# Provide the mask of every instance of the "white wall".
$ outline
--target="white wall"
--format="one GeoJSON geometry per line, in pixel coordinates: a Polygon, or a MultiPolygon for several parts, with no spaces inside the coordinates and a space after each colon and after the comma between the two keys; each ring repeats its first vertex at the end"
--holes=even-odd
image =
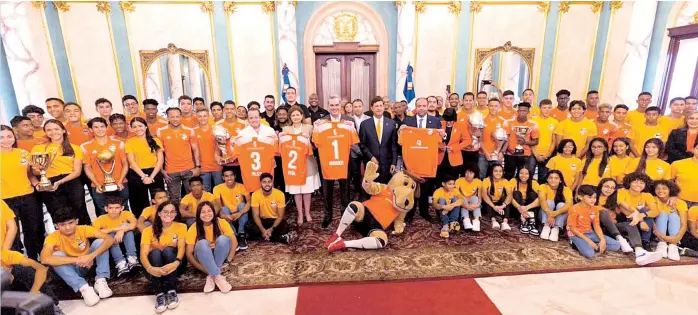
{"type": "Polygon", "coordinates": [[[416,25],[416,39],[415,43],[417,51],[413,74],[414,78],[415,90],[418,96],[443,96],[447,85],[451,85],[453,91],[455,88],[452,79],[455,70],[454,49],[457,45],[456,30],[458,26],[457,15],[450,13],[448,7],[444,5],[428,5],[424,13],[418,13],[416,25]]]}

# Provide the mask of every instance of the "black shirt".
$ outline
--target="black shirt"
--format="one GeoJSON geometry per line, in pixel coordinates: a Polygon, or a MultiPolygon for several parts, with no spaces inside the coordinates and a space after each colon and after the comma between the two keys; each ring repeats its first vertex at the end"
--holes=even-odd
{"type": "Polygon", "coordinates": [[[287,108],[287,110],[291,108],[292,106],[296,106],[300,107],[303,111],[304,115],[304,118],[311,118],[311,115],[306,105],[300,103],[296,103],[292,105],[291,105],[287,103],[285,104],[283,104],[279,107],[283,107],[287,108]]]}
{"type": "Polygon", "coordinates": [[[269,126],[274,127],[276,122],[275,119],[276,119],[276,115],[275,111],[273,111],[271,116],[267,116],[267,114],[266,110],[261,112],[261,118],[262,118],[268,122],[269,126]]]}
{"type": "Polygon", "coordinates": [[[320,118],[326,115],[329,115],[329,112],[323,108],[322,108],[318,106],[318,109],[315,111],[313,111],[312,107],[309,107],[308,109],[310,113],[310,117],[312,122],[313,123],[320,118]]]}

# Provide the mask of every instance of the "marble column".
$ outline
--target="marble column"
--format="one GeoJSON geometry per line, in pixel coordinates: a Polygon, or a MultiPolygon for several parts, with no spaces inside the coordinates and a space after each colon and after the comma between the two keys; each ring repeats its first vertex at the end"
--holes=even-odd
{"type": "Polygon", "coordinates": [[[191,93],[191,97],[206,97],[204,91],[202,91],[201,78],[201,71],[198,63],[194,60],[188,58],[188,65],[189,81],[191,93]]]}
{"type": "MultiPolygon", "coordinates": [[[[298,48],[296,28],[296,9],[295,4],[284,0],[277,8],[277,36],[279,63],[279,69],[275,69],[279,74],[279,85],[283,90],[283,77],[280,72],[284,65],[289,69],[288,75],[291,86],[299,90],[299,81],[298,72],[299,74],[298,48]]],[[[306,99],[309,94],[316,92],[312,87],[310,90],[306,90],[306,99]]],[[[284,100],[276,100],[280,103],[284,100]]]]}
{"type": "Polygon", "coordinates": [[[31,24],[40,21],[29,21],[28,10],[36,10],[28,0],[22,2],[3,2],[0,6],[0,34],[2,38],[4,49],[15,94],[17,100],[10,102],[6,99],[3,105],[18,104],[22,107],[31,104],[43,107],[44,101],[48,96],[44,88],[46,83],[39,75],[39,67],[51,65],[41,65],[37,58],[39,54],[31,38],[31,24]]]}
{"type": "Polygon", "coordinates": [[[178,98],[183,95],[184,91],[183,90],[182,71],[181,66],[180,55],[174,54],[169,54],[167,58],[167,65],[170,87],[171,94],[170,95],[171,99],[175,100],[175,104],[178,98]]]}
{"type": "MultiPolygon", "coordinates": [[[[404,86],[407,74],[406,70],[409,63],[414,65],[414,43],[416,28],[416,13],[415,6],[410,0],[406,3],[398,2],[398,21],[397,46],[396,69],[396,83],[395,95],[390,97],[397,101],[405,100],[403,93],[404,86]]],[[[418,92],[419,86],[414,88],[418,92]]],[[[408,105],[413,108],[413,103],[408,105]]]]}
{"type": "Polygon", "coordinates": [[[160,69],[160,58],[153,62],[153,63],[148,70],[146,82],[145,83],[147,92],[146,98],[158,100],[157,101],[164,104],[165,100],[162,94],[161,86],[160,69]]]}
{"type": "Polygon", "coordinates": [[[642,91],[643,82],[647,64],[650,42],[654,25],[649,21],[654,21],[657,8],[657,1],[638,1],[633,3],[633,9],[630,21],[630,25],[625,45],[625,52],[619,75],[619,80],[618,87],[615,93],[614,103],[620,103],[628,105],[632,108],[636,106],[637,95],[642,91]]]}

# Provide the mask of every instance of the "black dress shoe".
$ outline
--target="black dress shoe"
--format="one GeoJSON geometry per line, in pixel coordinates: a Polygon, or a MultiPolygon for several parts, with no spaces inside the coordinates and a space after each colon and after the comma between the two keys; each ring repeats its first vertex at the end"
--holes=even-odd
{"type": "Polygon", "coordinates": [[[326,228],[330,225],[331,221],[331,216],[327,216],[327,214],[324,218],[321,226],[323,227],[321,228],[326,228]]]}
{"type": "Polygon", "coordinates": [[[426,221],[430,223],[432,222],[432,216],[428,214],[420,214],[420,216],[422,216],[425,220],[426,221]]]}

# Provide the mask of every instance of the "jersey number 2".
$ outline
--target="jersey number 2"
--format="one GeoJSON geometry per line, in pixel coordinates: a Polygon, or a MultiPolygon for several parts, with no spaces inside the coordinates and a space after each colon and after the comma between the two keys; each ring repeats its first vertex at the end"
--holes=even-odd
{"type": "Polygon", "coordinates": [[[291,159],[288,163],[287,165],[289,169],[294,169],[294,171],[297,167],[295,163],[296,163],[298,156],[298,152],[294,150],[290,151],[289,151],[288,155],[291,159]]]}

